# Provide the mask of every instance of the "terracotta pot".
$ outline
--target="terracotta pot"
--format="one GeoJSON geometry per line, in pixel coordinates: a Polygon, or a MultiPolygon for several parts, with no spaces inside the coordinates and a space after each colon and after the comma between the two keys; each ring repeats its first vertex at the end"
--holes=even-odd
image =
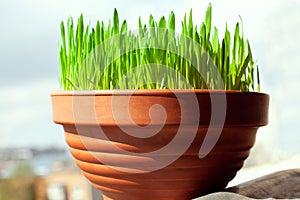
{"type": "Polygon", "coordinates": [[[184,90],[141,90],[135,91],[124,91],[100,91],[56,92],[52,93],[53,115],[54,122],[63,125],[67,142],[78,166],[94,186],[102,191],[105,198],[110,199],[190,199],[225,188],[228,182],[234,178],[237,172],[243,165],[244,160],[248,157],[251,148],[254,144],[258,127],[268,124],[268,113],[269,95],[261,93],[230,91],[184,90]]]}

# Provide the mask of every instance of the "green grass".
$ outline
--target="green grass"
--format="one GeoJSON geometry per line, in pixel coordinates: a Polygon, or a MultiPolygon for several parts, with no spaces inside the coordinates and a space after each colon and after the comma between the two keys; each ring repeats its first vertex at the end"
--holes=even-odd
{"type": "Polygon", "coordinates": [[[249,42],[244,36],[242,25],[242,21],[237,23],[233,34],[231,34],[226,26],[224,37],[220,39],[218,28],[212,26],[212,7],[209,3],[204,20],[200,25],[193,25],[192,9],[189,14],[184,16],[180,34],[176,32],[175,14],[171,12],[167,20],[164,16],[157,21],[150,15],[148,24],[144,24],[140,17],[138,21],[139,30],[129,30],[126,20],[120,23],[118,13],[114,10],[113,19],[106,24],[102,21],[98,21],[94,27],[84,24],[83,15],[80,16],[75,27],[72,17],[68,19],[67,23],[61,22],[61,39],[59,60],[60,64],[60,79],[61,89],[68,90],[91,90],[114,89],[217,89],[251,91],[260,91],[258,66],[254,63],[249,42]]]}

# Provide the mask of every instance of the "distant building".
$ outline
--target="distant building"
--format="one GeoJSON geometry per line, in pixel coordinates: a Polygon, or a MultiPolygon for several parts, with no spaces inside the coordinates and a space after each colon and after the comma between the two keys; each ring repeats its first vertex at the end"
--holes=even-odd
{"type": "Polygon", "coordinates": [[[23,199],[32,199],[34,195],[36,200],[102,200],[102,196],[100,191],[92,187],[88,180],[83,176],[71,157],[70,153],[65,149],[52,147],[50,148],[45,148],[41,149],[37,148],[20,148],[0,149],[0,200],[1,200],[1,193],[5,193],[8,198],[5,199],[21,199],[15,195],[21,195],[23,199]],[[10,191],[8,196],[7,185],[9,183],[10,183],[9,187],[10,191]],[[23,177],[28,177],[30,171],[29,181],[23,177]],[[25,197],[27,193],[30,194],[30,197],[25,197]],[[18,189],[18,193],[14,192],[18,189]]]}
{"type": "Polygon", "coordinates": [[[92,196],[92,189],[90,183],[83,176],[78,170],[73,169],[71,170],[66,170],[55,172],[43,177],[38,178],[35,184],[36,200],[89,200],[93,199],[92,196]]]}

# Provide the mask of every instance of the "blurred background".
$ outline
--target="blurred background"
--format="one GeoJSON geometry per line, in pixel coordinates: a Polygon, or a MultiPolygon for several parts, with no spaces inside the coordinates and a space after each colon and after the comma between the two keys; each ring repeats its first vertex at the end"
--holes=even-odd
{"type": "Polygon", "coordinates": [[[259,129],[256,144],[244,168],[230,184],[236,184],[273,170],[300,167],[300,134],[298,128],[300,108],[300,93],[299,89],[300,81],[300,0],[255,0],[249,1],[231,0],[221,1],[213,0],[209,1],[205,0],[155,0],[149,1],[127,0],[117,1],[91,0],[87,1],[77,0],[42,0],[12,0],[8,1],[0,0],[0,111],[0,199],[72,199],[92,199],[98,195],[97,191],[92,190],[75,166],[65,144],[62,127],[54,124],[52,118],[50,96],[51,91],[59,90],[59,76],[58,49],[60,38],[59,24],[62,20],[66,21],[70,15],[77,19],[82,12],[86,23],[93,25],[96,20],[102,20],[106,22],[113,17],[113,9],[117,8],[121,20],[126,19],[131,29],[138,29],[138,16],[142,17],[143,22],[147,22],[151,12],[156,20],[163,15],[168,16],[171,11],[175,12],[178,29],[184,16],[192,7],[193,11],[194,22],[198,24],[204,19],[206,7],[211,1],[213,9],[213,25],[218,27],[220,36],[224,33],[226,22],[232,33],[236,23],[242,16],[245,36],[250,40],[254,57],[260,67],[261,77],[261,91],[270,94],[271,98],[270,107],[270,121],[268,126],[259,129]]]}

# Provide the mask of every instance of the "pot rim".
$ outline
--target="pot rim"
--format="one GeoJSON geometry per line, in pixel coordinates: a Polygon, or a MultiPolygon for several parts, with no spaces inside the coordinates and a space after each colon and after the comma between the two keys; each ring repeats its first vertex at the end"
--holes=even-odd
{"type": "Polygon", "coordinates": [[[136,90],[130,89],[127,89],[123,90],[61,90],[53,91],[51,92],[51,96],[101,96],[122,95],[127,95],[125,96],[132,95],[137,96],[141,95],[145,96],[152,95],[166,95],[175,93],[180,94],[185,94],[194,93],[204,95],[212,95],[210,94],[216,95],[220,94],[233,95],[257,95],[268,96],[269,98],[269,94],[265,93],[259,92],[232,90],[219,90],[197,89],[162,89],[164,90],[156,89],[140,89],[136,90]]]}
{"type": "MultiPolygon", "coordinates": [[[[199,104],[199,108],[202,116],[208,116],[207,118],[202,117],[200,124],[209,124],[211,119],[211,107],[212,103],[221,106],[220,102],[224,102],[226,99],[225,109],[226,119],[225,123],[227,126],[236,124],[241,125],[249,125],[257,127],[268,124],[269,95],[264,93],[254,92],[246,92],[234,90],[204,90],[199,89],[195,90],[85,90],[63,91],[52,92],[51,96],[52,100],[54,121],[57,123],[60,122],[67,122],[66,117],[68,112],[73,111],[68,114],[68,119],[70,122],[74,122],[73,109],[73,98],[80,97],[78,100],[82,108],[88,107],[89,101],[98,102],[94,104],[100,112],[102,108],[102,114],[98,116],[104,124],[110,125],[115,123],[113,116],[110,115],[111,111],[104,110],[108,107],[111,107],[111,98],[115,97],[119,98],[128,97],[138,106],[143,107],[145,102],[146,101],[151,104],[159,102],[164,102],[163,105],[169,107],[175,106],[175,103],[171,104],[170,99],[175,98],[182,97],[184,102],[187,102],[183,99],[190,99],[191,95],[195,95],[199,104]],[[88,101],[87,102],[85,98],[93,98],[88,101]],[[212,98],[216,99],[212,102],[212,98]],[[62,113],[57,116],[57,113],[62,113]],[[104,115],[105,112],[108,116],[104,115]]],[[[148,119],[148,108],[143,112],[135,106],[134,106],[132,111],[136,112],[135,116],[140,116],[140,113],[147,113],[147,115],[143,117],[148,119]]],[[[168,124],[176,124],[180,117],[175,119],[175,114],[179,112],[177,106],[173,114],[174,120],[168,124]]],[[[188,104],[184,104],[187,112],[188,109],[192,114],[196,111],[188,104]]],[[[135,122],[140,125],[146,125],[149,123],[135,122]]],[[[187,125],[189,121],[193,121],[193,115],[191,115],[191,119],[187,120],[187,125]]],[[[123,105],[119,104],[123,109],[123,105]]],[[[86,123],[90,123],[87,120],[86,123]]],[[[223,107],[221,109],[222,112],[223,107]]]]}

